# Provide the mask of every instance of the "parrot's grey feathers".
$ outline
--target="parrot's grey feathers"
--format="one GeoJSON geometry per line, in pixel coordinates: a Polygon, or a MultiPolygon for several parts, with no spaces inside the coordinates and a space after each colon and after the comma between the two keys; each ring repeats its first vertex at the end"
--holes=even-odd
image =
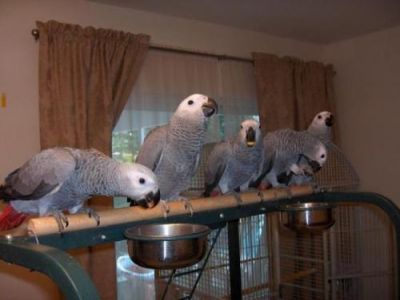
{"type": "MultiPolygon", "coordinates": [[[[264,164],[268,164],[272,165],[271,169],[266,175],[265,180],[274,187],[281,185],[287,185],[294,176],[301,175],[307,177],[317,171],[326,162],[327,156],[327,150],[325,146],[319,139],[304,131],[300,132],[289,129],[281,129],[267,134],[264,138],[265,159],[264,164]]],[[[268,168],[264,165],[264,169],[268,168]]]]}
{"type": "Polygon", "coordinates": [[[332,113],[328,111],[324,111],[317,113],[307,129],[307,132],[321,140],[322,142],[327,143],[331,142],[332,138],[332,127],[334,124],[334,117],[332,113]]]}
{"type": "MultiPolygon", "coordinates": [[[[334,116],[331,112],[327,111],[322,111],[317,113],[310,124],[305,132],[315,137],[321,141],[326,146],[332,145],[332,127],[334,124],[334,116]]],[[[294,184],[299,185],[311,182],[313,178],[313,173],[308,162],[299,162],[300,169],[304,169],[305,174],[293,175],[289,184],[294,184]]]]}
{"type": "Polygon", "coordinates": [[[9,196],[7,199],[12,200],[16,199],[25,200],[32,200],[39,199],[47,194],[66,180],[75,169],[75,160],[65,148],[52,148],[41,152],[28,161],[22,166],[7,176],[5,180],[5,186],[9,192],[9,196]]]}
{"type": "Polygon", "coordinates": [[[208,157],[207,166],[205,170],[205,179],[206,177],[204,197],[209,197],[211,193],[217,186],[226,169],[227,158],[231,155],[231,148],[224,145],[228,142],[224,142],[226,143],[221,143],[216,145],[208,157]],[[211,169],[210,166],[214,166],[211,169]]]}
{"type": "Polygon", "coordinates": [[[0,199],[2,199],[7,202],[18,199],[19,200],[35,200],[39,199],[53,191],[56,187],[59,187],[59,185],[51,185],[47,184],[43,181],[41,181],[37,187],[29,194],[23,194],[19,192],[10,185],[4,185],[4,187],[0,193],[0,199]]]}
{"type": "Polygon", "coordinates": [[[85,201],[93,195],[116,196],[123,196],[132,198],[145,207],[152,207],[157,203],[158,185],[157,180],[153,172],[146,167],[138,164],[124,164],[114,160],[94,149],[84,150],[62,147],[44,150],[33,157],[18,169],[7,176],[4,185],[0,187],[0,195],[5,201],[9,201],[11,206],[18,212],[43,215],[62,213],[65,209],[73,213],[80,211],[85,201]]]}
{"type": "Polygon", "coordinates": [[[199,161],[200,154],[207,128],[208,118],[212,116],[217,110],[217,105],[215,101],[207,96],[199,94],[193,94],[181,101],[171,118],[168,124],[153,130],[149,133],[139,151],[136,161],[137,162],[153,169],[158,178],[160,187],[161,199],[166,200],[178,199],[181,193],[189,187],[191,179],[195,174],[199,161]]]}
{"type": "Polygon", "coordinates": [[[259,187],[261,183],[269,172],[270,172],[273,167],[274,159],[275,155],[276,155],[275,151],[269,151],[265,149],[264,150],[264,155],[263,160],[261,164],[260,172],[256,178],[256,179],[250,182],[249,187],[251,187],[255,188],[259,187]]]}
{"type": "Polygon", "coordinates": [[[261,172],[260,166],[262,165],[263,157],[263,141],[261,134],[259,123],[254,120],[246,120],[241,123],[241,128],[236,137],[228,141],[217,144],[211,152],[208,159],[205,174],[205,184],[206,186],[204,195],[208,197],[214,187],[218,186],[220,192],[224,194],[228,192],[239,191],[245,191],[249,186],[252,181],[256,180],[261,172]]]}
{"type": "Polygon", "coordinates": [[[146,136],[143,144],[140,149],[139,153],[135,161],[149,168],[154,172],[161,159],[162,151],[165,147],[168,129],[168,125],[162,125],[164,126],[159,126],[152,129],[146,136]]]}

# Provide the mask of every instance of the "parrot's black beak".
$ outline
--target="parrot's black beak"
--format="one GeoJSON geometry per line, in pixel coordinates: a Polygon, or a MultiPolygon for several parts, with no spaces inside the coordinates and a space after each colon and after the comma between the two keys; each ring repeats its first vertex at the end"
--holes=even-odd
{"type": "Polygon", "coordinates": [[[160,199],[160,190],[159,190],[155,193],[151,192],[146,195],[143,199],[137,200],[128,199],[128,202],[130,202],[130,206],[134,206],[138,205],[144,208],[152,208],[156,206],[159,203],[160,199]]]}
{"type": "Polygon", "coordinates": [[[277,176],[277,180],[280,184],[289,185],[289,183],[294,173],[292,172],[291,172],[288,174],[285,173],[287,172],[284,172],[282,173],[277,176]]]}
{"type": "Polygon", "coordinates": [[[251,127],[247,130],[246,135],[246,145],[249,147],[253,147],[256,143],[256,131],[251,127]]]}
{"type": "Polygon", "coordinates": [[[326,126],[329,127],[333,126],[334,122],[334,116],[331,114],[325,121],[326,126]]]}
{"type": "Polygon", "coordinates": [[[312,160],[309,163],[309,164],[311,167],[314,173],[315,172],[316,172],[320,170],[321,169],[321,165],[316,161],[312,160]]]}
{"type": "Polygon", "coordinates": [[[210,98],[208,98],[208,101],[202,105],[202,108],[204,116],[209,117],[213,115],[213,114],[218,112],[218,105],[214,99],[210,98]]]}

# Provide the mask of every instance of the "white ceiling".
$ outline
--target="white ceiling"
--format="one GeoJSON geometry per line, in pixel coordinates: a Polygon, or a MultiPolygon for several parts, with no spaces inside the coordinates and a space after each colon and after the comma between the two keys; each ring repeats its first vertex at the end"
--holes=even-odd
{"type": "Polygon", "coordinates": [[[282,37],[322,44],[331,43],[382,29],[400,25],[400,0],[110,0],[90,0],[97,2],[167,15],[203,21],[256,31],[282,37]]]}

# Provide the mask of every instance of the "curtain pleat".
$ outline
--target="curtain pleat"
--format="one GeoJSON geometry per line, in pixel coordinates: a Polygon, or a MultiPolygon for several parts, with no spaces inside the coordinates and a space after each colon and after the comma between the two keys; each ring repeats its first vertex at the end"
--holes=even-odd
{"type": "MultiPolygon", "coordinates": [[[[336,114],[333,91],[333,83],[334,71],[332,66],[313,61],[309,62],[305,62],[299,59],[287,57],[280,58],[274,55],[262,53],[253,53],[254,60],[257,91],[257,100],[263,133],[283,128],[290,128],[298,130],[305,130],[318,112],[326,110],[336,114]]],[[[334,137],[334,142],[338,142],[337,133],[333,127],[334,137]]]]}
{"type": "MultiPolygon", "coordinates": [[[[136,35],[119,31],[89,27],[83,28],[78,25],[64,24],[54,21],[36,23],[40,33],[39,54],[39,95],[40,117],[40,140],[42,149],[57,146],[68,146],[80,148],[95,148],[110,156],[111,146],[112,131],[128,99],[148,49],[150,37],[142,34],[136,35]]],[[[115,253],[113,245],[103,245],[79,252],[78,259],[86,267],[98,289],[102,299],[116,299],[115,253]]],[[[91,206],[99,206],[112,207],[112,199],[100,197],[91,202],[91,206]]]]}

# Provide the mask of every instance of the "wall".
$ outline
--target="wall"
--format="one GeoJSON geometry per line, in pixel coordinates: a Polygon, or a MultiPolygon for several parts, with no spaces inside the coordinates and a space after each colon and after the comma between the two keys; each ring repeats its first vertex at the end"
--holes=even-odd
{"type": "Polygon", "coordinates": [[[323,57],[334,65],[337,72],[335,80],[335,91],[336,95],[339,131],[340,131],[343,149],[360,176],[362,190],[377,192],[387,196],[400,205],[400,199],[399,176],[396,171],[400,169],[400,64],[400,26],[394,28],[374,33],[364,36],[329,45],[323,51],[323,57]]]}
{"type": "MultiPolygon", "coordinates": [[[[250,57],[252,51],[261,51],[283,55],[291,55],[307,59],[318,59],[322,48],[315,45],[217,25],[169,17],[99,4],[82,0],[0,0],[0,92],[6,93],[8,100],[8,107],[0,109],[0,180],[39,150],[38,75],[38,46],[29,32],[35,27],[35,20],[46,21],[52,19],[62,22],[116,29],[137,33],[146,33],[151,35],[153,43],[158,44],[239,56],[250,57]]],[[[54,286],[45,278],[20,268],[0,266],[0,288],[5,294],[10,288],[14,292],[12,299],[53,299],[57,297],[54,286]],[[21,278],[21,272],[25,272],[21,278]]]]}

